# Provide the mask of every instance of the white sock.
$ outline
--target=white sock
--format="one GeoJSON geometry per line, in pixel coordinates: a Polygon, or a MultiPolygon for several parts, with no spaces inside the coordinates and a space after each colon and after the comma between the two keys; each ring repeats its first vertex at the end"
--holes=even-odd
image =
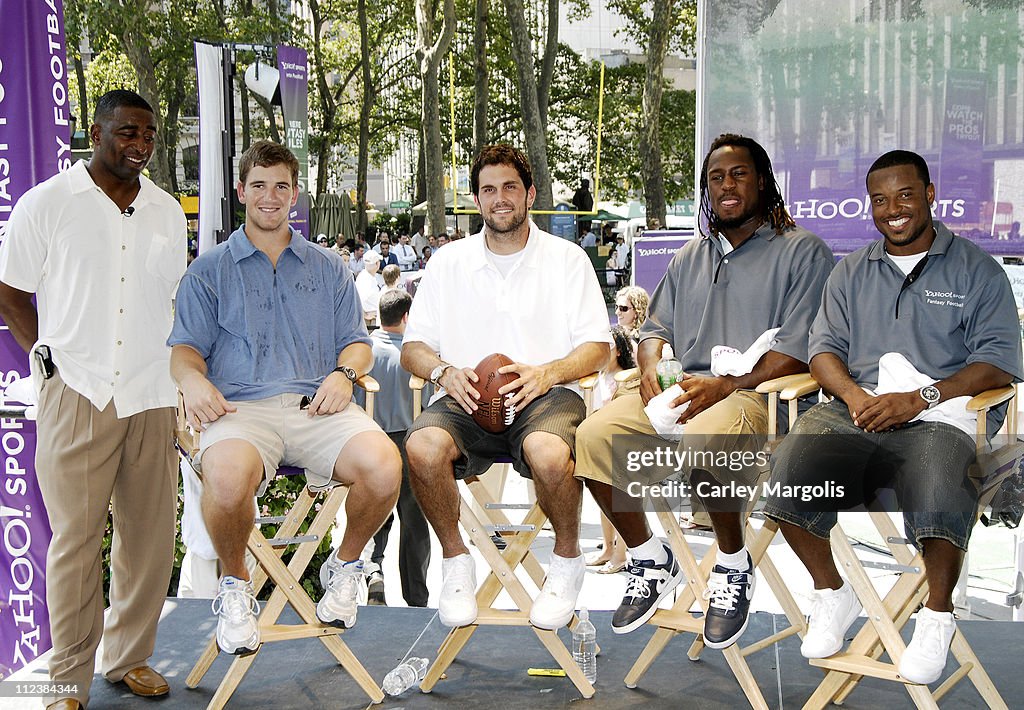
{"type": "Polygon", "coordinates": [[[636,547],[627,548],[630,558],[635,561],[642,560],[652,560],[657,564],[663,564],[667,562],[668,556],[666,551],[661,541],[652,535],[647,541],[636,547]]]}
{"type": "Polygon", "coordinates": [[[742,572],[749,569],[747,548],[746,550],[745,546],[735,553],[725,553],[720,550],[716,553],[716,564],[721,566],[727,569],[742,572]]]}

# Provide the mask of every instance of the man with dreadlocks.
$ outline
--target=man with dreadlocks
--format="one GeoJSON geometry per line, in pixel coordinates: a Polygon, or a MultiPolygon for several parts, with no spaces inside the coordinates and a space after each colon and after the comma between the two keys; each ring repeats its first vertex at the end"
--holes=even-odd
{"type": "Polygon", "coordinates": [[[739,486],[753,486],[764,469],[751,463],[762,446],[767,429],[767,405],[754,389],[766,380],[807,370],[807,334],[835,258],[823,241],[795,224],[785,209],[766,151],[751,138],[728,134],[714,140],[701,170],[701,236],[678,250],[651,299],[649,317],[641,329],[637,360],[641,370],[640,392],[616,398],[582,424],[577,433],[577,475],[582,478],[627,545],[630,561],[626,593],[612,620],[613,631],[624,634],[641,627],[684,576],[668,545],[651,535],[637,491],[681,472],[710,515],[720,548],[709,582],[710,607],[704,623],[705,643],[715,649],[733,644],[745,630],[754,581],[751,559],[744,546],[741,513],[744,501],[731,493],[739,486]],[[667,343],[685,370],[680,382],[681,394],[668,405],[674,409],[686,405],[676,423],[686,425],[669,467],[638,466],[642,453],[664,452],[666,441],[658,436],[643,408],[661,391],[655,369],[667,343]],[[712,366],[712,349],[724,345],[743,353],[771,329],[777,329],[767,350],[745,375],[715,375],[712,366]]]}

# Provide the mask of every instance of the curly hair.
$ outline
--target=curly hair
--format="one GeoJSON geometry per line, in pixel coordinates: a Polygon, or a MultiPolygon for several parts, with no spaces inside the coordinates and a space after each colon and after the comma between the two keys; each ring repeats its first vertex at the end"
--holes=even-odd
{"type": "Polygon", "coordinates": [[[619,290],[616,294],[616,301],[621,297],[626,299],[636,314],[636,319],[631,330],[631,336],[635,336],[647,318],[650,299],[649,295],[644,288],[637,286],[628,286],[619,290]]]}
{"type": "Polygon", "coordinates": [[[619,367],[624,370],[632,368],[636,366],[631,338],[628,332],[621,326],[617,325],[612,327],[610,331],[613,339],[613,345],[616,349],[616,360],[619,367]]]}
{"type": "Polygon", "coordinates": [[[771,162],[764,148],[752,138],[735,134],[721,134],[712,143],[704,159],[700,175],[700,215],[698,226],[702,236],[710,236],[703,233],[703,225],[707,226],[713,236],[720,232],[718,215],[712,210],[707,173],[710,157],[718,149],[727,146],[744,148],[751,154],[757,174],[764,179],[763,207],[771,225],[778,234],[796,225],[787,210],[772,168],[771,162]]]}

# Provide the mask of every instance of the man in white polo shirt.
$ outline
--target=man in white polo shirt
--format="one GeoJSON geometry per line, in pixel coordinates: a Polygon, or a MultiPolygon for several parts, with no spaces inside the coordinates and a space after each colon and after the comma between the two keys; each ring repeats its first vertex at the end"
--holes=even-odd
{"type": "Polygon", "coordinates": [[[556,533],[552,561],[545,585],[530,609],[530,622],[539,628],[557,629],[570,621],[583,579],[584,563],[578,544],[582,485],[573,477],[575,430],[585,415],[585,404],[572,383],[580,377],[596,371],[608,361],[610,337],[608,316],[593,267],[580,247],[538,229],[526,215],[536,196],[529,160],[519,151],[505,144],[485,147],[471,167],[471,186],[486,227],[482,232],[439,249],[429,263],[414,300],[402,352],[402,367],[443,389],[411,427],[406,443],[413,489],[442,546],[444,583],[439,600],[439,619],[448,626],[472,625],[477,616],[474,564],[458,529],[459,498],[455,479],[482,474],[498,456],[511,455],[517,470],[534,480],[539,502],[556,533]],[[503,434],[487,434],[471,417],[479,398],[473,369],[487,354],[504,353],[516,363],[502,369],[519,377],[504,388],[520,414],[503,434]]]}
{"type": "Polygon", "coordinates": [[[177,490],[177,458],[173,445],[176,393],[169,371],[170,349],[164,344],[172,325],[172,296],[186,265],[186,221],[178,202],[140,174],[154,153],[156,124],[152,107],[134,92],[117,90],[100,97],[90,134],[94,147],[93,157],[33,188],[22,197],[12,214],[0,252],[0,314],[21,346],[32,351],[43,379],[38,413],[37,476],[53,533],[47,558],[46,583],[53,652],[49,662],[50,679],[70,691],[47,699],[49,707],[70,710],[87,704],[101,634],[105,637],[101,671],[110,682],[124,681],[132,693],[149,697],[168,693],[168,683],[148,665],[172,567],[177,490]],[[110,610],[104,626],[101,548],[111,503],[115,521],[111,563],[110,610]]]}

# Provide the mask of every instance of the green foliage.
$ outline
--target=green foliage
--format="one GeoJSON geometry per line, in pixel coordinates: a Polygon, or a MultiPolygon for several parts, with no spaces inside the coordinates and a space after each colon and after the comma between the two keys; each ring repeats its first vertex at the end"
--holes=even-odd
{"type": "Polygon", "coordinates": [[[380,212],[372,224],[378,231],[383,230],[393,234],[398,233],[410,233],[411,216],[409,212],[401,212],[395,215],[392,215],[385,212],[380,212]]]}
{"type": "MultiPolygon", "coordinates": [[[[602,119],[601,170],[598,199],[621,201],[642,198],[643,191],[637,142],[643,119],[642,102],[645,66],[638,63],[606,69],[602,119]]],[[[586,73],[576,78],[574,85],[557,84],[552,95],[552,119],[549,123],[549,149],[554,177],[567,185],[575,185],[581,176],[592,172],[596,157],[596,133],[598,122],[600,66],[596,61],[585,65],[582,58],[566,49],[560,56],[556,75],[573,76],[562,68],[577,61],[586,73]],[[580,139],[584,141],[584,151],[575,147],[580,139]]],[[[666,89],[661,106],[661,140],[663,164],[666,180],[666,198],[670,202],[693,195],[693,156],[695,113],[695,92],[666,89]]]]}
{"type": "MultiPolygon", "coordinates": [[[[77,56],[83,33],[87,34],[94,54],[86,72],[90,116],[97,97],[111,88],[140,88],[141,64],[150,63],[158,91],[160,116],[167,119],[160,142],[172,145],[177,142],[179,117],[197,115],[193,39],[271,44],[286,42],[310,51],[310,155],[327,154],[327,177],[337,184],[343,174],[355,173],[359,143],[358,122],[362,94],[356,0],[303,0],[307,9],[316,6],[325,19],[317,38],[293,16],[284,0],[169,0],[156,4],[143,0],[65,0],[69,58],[77,56]],[[325,114],[318,75],[322,75],[337,114],[331,118],[325,114]]],[[[380,164],[421,127],[420,89],[416,59],[413,53],[415,16],[413,0],[366,4],[374,100],[369,129],[369,164],[380,164]]],[[[548,105],[548,154],[553,178],[571,186],[595,168],[599,66],[560,45],[548,105]]],[[[629,65],[607,70],[603,124],[601,180],[603,197],[622,199],[642,195],[636,149],[643,84],[643,65],[629,65]]],[[[464,167],[472,155],[473,67],[472,23],[474,0],[457,0],[458,29],[452,49],[441,66],[441,136],[446,145],[451,134],[450,101],[454,98],[457,161],[464,167]],[[454,96],[449,87],[449,62],[454,69],[454,96]]],[[[509,24],[501,0],[492,0],[488,23],[489,139],[523,145],[523,129],[509,24]]],[[[662,109],[662,142],[670,200],[690,194],[692,180],[693,98],[689,93],[666,91],[662,109]]],[[[641,53],[646,40],[649,5],[635,0],[614,0],[611,6],[632,21],[628,31],[641,53]]],[[[696,13],[693,0],[676,2],[677,24],[671,50],[691,55],[696,13]]],[[[247,138],[270,137],[270,116],[250,100],[247,138]]],[[[527,7],[535,47],[543,43],[543,5],[527,7]]],[[[237,53],[238,72],[257,58],[251,52],[237,53]]],[[[565,0],[577,14],[588,11],[589,3],[565,0]]],[[[74,73],[70,73],[70,96],[78,96],[74,73]]],[[[174,174],[177,160],[172,151],[169,168],[174,174]]]]}

